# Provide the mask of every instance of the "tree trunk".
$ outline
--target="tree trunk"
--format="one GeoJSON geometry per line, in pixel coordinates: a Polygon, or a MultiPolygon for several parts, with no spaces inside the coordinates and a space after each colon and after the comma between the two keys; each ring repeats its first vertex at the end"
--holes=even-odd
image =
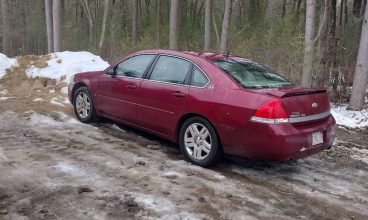
{"type": "Polygon", "coordinates": [[[304,87],[311,87],[312,80],[313,60],[314,34],[315,26],[314,19],[315,21],[316,0],[307,0],[306,3],[306,14],[305,35],[305,45],[304,56],[303,71],[301,85],[304,87]]]}
{"type": "Polygon", "coordinates": [[[47,35],[48,49],[48,53],[52,53],[54,51],[53,47],[54,42],[53,37],[53,25],[52,8],[52,0],[45,0],[45,11],[46,21],[47,35]]]}
{"type": "Polygon", "coordinates": [[[285,0],[283,0],[282,5],[282,13],[281,17],[284,18],[286,14],[286,7],[287,1],[285,0]]]}
{"type": "Polygon", "coordinates": [[[356,18],[359,18],[361,14],[360,12],[361,10],[362,0],[354,0],[353,5],[353,13],[356,18]]]}
{"type": "Polygon", "coordinates": [[[330,9],[329,5],[331,0],[324,0],[322,6],[321,4],[319,15],[320,13],[319,20],[319,33],[317,51],[318,61],[318,65],[319,65],[317,77],[316,79],[318,87],[323,87],[328,77],[328,73],[326,60],[327,46],[327,40],[329,33],[330,27],[329,29],[330,19],[329,21],[330,15],[330,9]]]}
{"type": "Polygon", "coordinates": [[[53,45],[54,52],[59,52],[61,49],[61,21],[60,17],[61,7],[61,0],[53,0],[53,9],[52,13],[53,21],[53,33],[54,47],[53,45]]]}
{"type": "Polygon", "coordinates": [[[88,2],[85,0],[80,0],[81,3],[84,11],[88,20],[89,24],[89,48],[92,49],[94,43],[93,42],[94,30],[93,32],[94,27],[94,23],[92,15],[88,5],[88,2]]]}
{"type": "Polygon", "coordinates": [[[156,0],[156,47],[159,48],[160,48],[160,30],[161,26],[160,23],[161,25],[160,9],[160,0],[156,0]]]}
{"type": "Polygon", "coordinates": [[[364,107],[364,101],[366,93],[367,86],[368,80],[368,61],[367,63],[368,57],[368,3],[365,8],[365,12],[364,19],[362,26],[361,38],[360,42],[359,51],[357,59],[356,68],[351,96],[349,105],[349,109],[360,110],[364,107]]]}
{"type": "Polygon", "coordinates": [[[8,9],[7,0],[1,0],[1,9],[3,28],[3,34],[2,45],[3,53],[9,56],[11,56],[11,38],[9,33],[10,31],[10,25],[8,9]]]}
{"type": "Polygon", "coordinates": [[[209,51],[211,46],[211,31],[212,7],[212,0],[206,0],[205,5],[205,34],[204,45],[204,49],[205,51],[209,51]]]}
{"type": "Polygon", "coordinates": [[[134,46],[136,44],[138,36],[138,1],[140,0],[132,0],[132,45],[134,46]]]}
{"type": "Polygon", "coordinates": [[[231,13],[232,5],[232,1],[230,0],[225,0],[224,11],[224,15],[222,25],[222,30],[220,46],[220,52],[222,53],[226,53],[228,45],[228,39],[230,23],[231,13]]]}
{"type": "Polygon", "coordinates": [[[104,5],[104,11],[102,25],[100,38],[99,45],[99,49],[100,53],[102,51],[102,47],[105,39],[106,26],[108,15],[110,3],[110,0],[105,0],[104,5]]]}
{"type": "Polygon", "coordinates": [[[179,49],[178,48],[178,20],[179,4],[179,0],[171,0],[170,3],[171,3],[170,10],[170,33],[169,48],[173,50],[179,49]]]}

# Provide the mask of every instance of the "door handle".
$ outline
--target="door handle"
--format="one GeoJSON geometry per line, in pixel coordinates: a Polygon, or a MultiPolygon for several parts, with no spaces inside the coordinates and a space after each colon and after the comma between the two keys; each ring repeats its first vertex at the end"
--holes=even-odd
{"type": "Polygon", "coordinates": [[[129,84],[127,87],[130,89],[136,89],[137,87],[137,85],[133,84],[129,84]]]}
{"type": "Polygon", "coordinates": [[[179,98],[187,96],[185,94],[179,91],[177,91],[173,93],[173,95],[179,98]]]}

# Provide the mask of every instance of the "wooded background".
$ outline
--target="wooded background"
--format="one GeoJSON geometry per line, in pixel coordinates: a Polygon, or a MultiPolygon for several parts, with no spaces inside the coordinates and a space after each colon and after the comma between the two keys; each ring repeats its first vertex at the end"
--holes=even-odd
{"type": "Polygon", "coordinates": [[[244,56],[265,64],[286,76],[298,85],[324,87],[329,89],[333,102],[350,102],[350,109],[363,109],[368,79],[368,53],[367,0],[160,0],[1,0],[1,18],[0,37],[2,41],[1,52],[11,57],[32,54],[44,54],[49,52],[69,50],[75,51],[84,50],[97,54],[109,61],[114,61],[127,54],[140,49],[165,48],[185,50],[197,50],[216,51],[244,56]]]}

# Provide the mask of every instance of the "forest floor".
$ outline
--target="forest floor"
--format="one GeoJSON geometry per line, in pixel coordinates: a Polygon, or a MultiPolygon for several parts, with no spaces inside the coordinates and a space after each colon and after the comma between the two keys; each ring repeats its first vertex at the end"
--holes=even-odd
{"type": "Polygon", "coordinates": [[[176,145],[156,137],[125,126],[106,121],[99,123],[83,124],[76,120],[71,106],[61,91],[65,85],[56,83],[50,80],[28,79],[19,65],[0,81],[0,219],[195,219],[368,219],[368,131],[364,129],[351,129],[339,127],[337,131],[337,138],[333,147],[319,154],[293,162],[281,163],[249,160],[235,157],[227,157],[217,166],[207,169],[195,166],[185,161],[176,145]]]}

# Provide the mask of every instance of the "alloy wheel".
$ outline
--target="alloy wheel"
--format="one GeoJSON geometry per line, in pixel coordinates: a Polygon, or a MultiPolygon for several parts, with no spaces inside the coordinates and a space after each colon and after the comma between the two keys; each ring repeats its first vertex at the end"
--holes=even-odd
{"type": "Polygon", "coordinates": [[[202,160],[206,158],[210,153],[212,146],[212,140],[211,135],[207,127],[204,125],[200,123],[194,123],[190,125],[186,129],[185,133],[184,140],[185,149],[187,152],[193,159],[198,160],[202,160]]]}

